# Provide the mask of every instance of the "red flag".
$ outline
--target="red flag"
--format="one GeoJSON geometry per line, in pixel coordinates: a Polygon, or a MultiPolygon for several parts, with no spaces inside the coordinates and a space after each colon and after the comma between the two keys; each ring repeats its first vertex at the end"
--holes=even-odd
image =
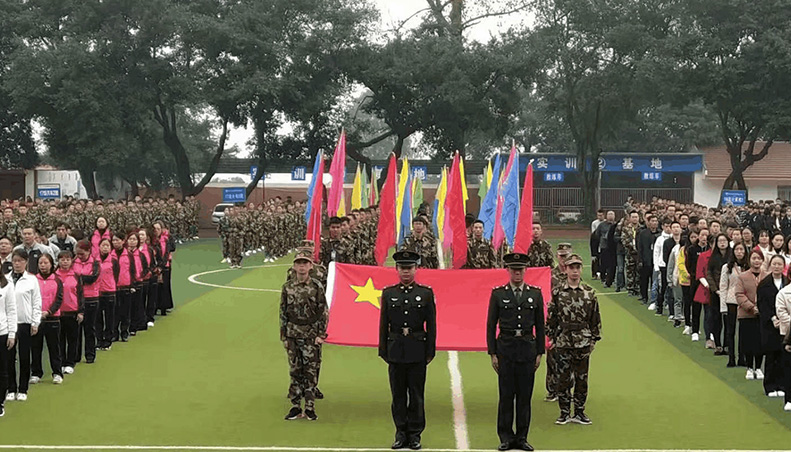
{"type": "Polygon", "coordinates": [[[346,137],[345,130],[342,130],[336,146],[329,172],[332,177],[332,183],[329,191],[327,208],[327,212],[330,217],[338,215],[345,215],[345,208],[342,208],[344,200],[344,191],[343,187],[344,183],[346,158],[346,137]],[[340,214],[337,212],[341,210],[340,214]]]}
{"type": "Polygon", "coordinates": [[[315,181],[313,192],[311,196],[311,210],[307,228],[306,239],[314,241],[314,260],[318,262],[320,249],[322,221],[322,214],[321,209],[322,205],[324,188],[323,183],[324,159],[322,158],[318,166],[318,171],[312,175],[315,181]]]}
{"type": "MultiPolygon", "coordinates": [[[[471,270],[441,270],[419,269],[416,275],[416,282],[433,287],[437,308],[437,346],[438,350],[486,351],[486,322],[490,297],[492,288],[507,283],[510,279],[506,269],[471,270]]],[[[330,272],[330,283],[327,294],[330,305],[330,314],[327,342],[339,345],[376,347],[378,343],[378,332],[381,297],[381,291],[387,286],[398,283],[399,279],[396,269],[389,267],[378,267],[333,263],[330,272]]],[[[545,309],[551,297],[551,270],[547,267],[525,269],[525,282],[542,288],[545,309]]]]}
{"type": "Polygon", "coordinates": [[[380,213],[375,250],[375,257],[376,261],[379,265],[383,265],[387,257],[389,249],[396,244],[395,232],[396,212],[396,162],[395,155],[391,153],[388,165],[388,172],[380,196],[380,213]]]}
{"type": "Polygon", "coordinates": [[[452,268],[460,268],[466,264],[467,258],[467,241],[462,184],[459,165],[460,157],[457,151],[454,157],[450,174],[449,180],[452,181],[448,186],[448,192],[445,203],[446,212],[445,221],[445,231],[449,230],[452,235],[451,240],[451,246],[453,253],[452,268]]]}
{"type": "Polygon", "coordinates": [[[532,163],[528,163],[527,171],[522,193],[521,205],[516,234],[514,247],[514,251],[520,253],[527,253],[533,240],[533,206],[534,202],[533,189],[533,170],[532,163]]]}

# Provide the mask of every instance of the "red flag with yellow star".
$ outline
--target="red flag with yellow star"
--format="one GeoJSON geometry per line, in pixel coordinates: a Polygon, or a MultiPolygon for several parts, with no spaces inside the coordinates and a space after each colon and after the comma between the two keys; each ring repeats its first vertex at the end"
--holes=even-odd
{"type": "MultiPolygon", "coordinates": [[[[486,324],[489,298],[494,287],[505,284],[510,280],[506,269],[474,270],[445,270],[417,269],[416,283],[430,286],[434,291],[437,309],[437,350],[486,351],[486,324]]],[[[400,282],[394,267],[378,267],[333,263],[331,266],[327,297],[330,304],[330,316],[327,342],[339,345],[377,347],[381,296],[383,288],[400,282]]],[[[545,305],[551,299],[551,269],[547,267],[526,269],[524,279],[527,284],[541,287],[545,305]]]]}

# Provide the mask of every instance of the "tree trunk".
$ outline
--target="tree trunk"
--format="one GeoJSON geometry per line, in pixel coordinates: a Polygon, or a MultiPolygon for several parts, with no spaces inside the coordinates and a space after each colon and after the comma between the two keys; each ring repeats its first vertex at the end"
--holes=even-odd
{"type": "Polygon", "coordinates": [[[124,181],[128,183],[130,186],[130,195],[133,200],[135,196],[139,196],[139,188],[136,181],[124,178],[124,181]]]}
{"type": "Polygon", "coordinates": [[[81,178],[81,182],[85,188],[87,193],[88,198],[95,200],[100,196],[98,196],[96,183],[93,169],[81,168],[78,170],[81,178]]]}

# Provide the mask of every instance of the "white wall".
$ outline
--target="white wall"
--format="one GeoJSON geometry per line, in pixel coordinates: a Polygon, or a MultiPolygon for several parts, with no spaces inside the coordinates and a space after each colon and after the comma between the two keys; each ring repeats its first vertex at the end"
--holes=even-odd
{"type": "MultiPolygon", "coordinates": [[[[724,180],[719,180],[706,179],[702,172],[696,172],[694,176],[694,202],[706,206],[717,206],[719,202],[722,188],[724,180]]],[[[768,184],[766,183],[760,184],[747,180],[748,190],[748,200],[775,200],[778,195],[778,187],[777,183],[768,184]]]]}

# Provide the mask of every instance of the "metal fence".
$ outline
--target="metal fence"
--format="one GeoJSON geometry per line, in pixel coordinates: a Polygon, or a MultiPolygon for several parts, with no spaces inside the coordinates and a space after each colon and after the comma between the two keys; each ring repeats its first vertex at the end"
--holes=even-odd
{"type": "MultiPolygon", "coordinates": [[[[554,224],[569,222],[582,215],[584,208],[582,187],[570,187],[548,188],[534,188],[534,209],[543,223],[554,224]]],[[[602,208],[616,211],[618,218],[622,213],[622,209],[629,196],[640,202],[650,201],[653,196],[674,200],[681,203],[693,203],[693,188],[640,188],[636,189],[626,188],[606,188],[600,190],[599,204],[602,208]]]]}

